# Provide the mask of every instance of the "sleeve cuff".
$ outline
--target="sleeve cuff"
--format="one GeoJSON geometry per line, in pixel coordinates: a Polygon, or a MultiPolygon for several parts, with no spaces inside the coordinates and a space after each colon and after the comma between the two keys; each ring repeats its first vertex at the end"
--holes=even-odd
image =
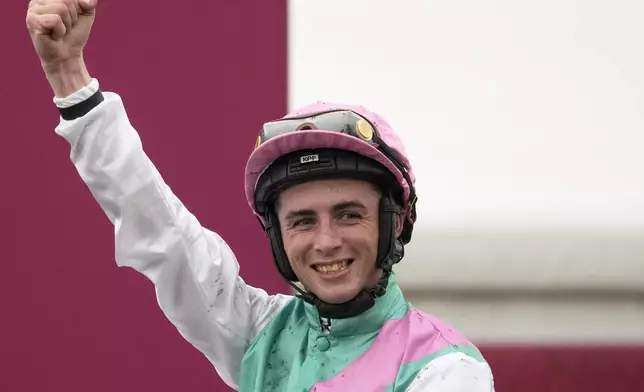
{"type": "Polygon", "coordinates": [[[99,83],[97,79],[93,78],[90,83],[86,86],[80,89],[74,93],[66,97],[62,98],[54,97],[54,102],[59,109],[69,108],[82,102],[88,99],[94,95],[99,89],[99,83]]]}

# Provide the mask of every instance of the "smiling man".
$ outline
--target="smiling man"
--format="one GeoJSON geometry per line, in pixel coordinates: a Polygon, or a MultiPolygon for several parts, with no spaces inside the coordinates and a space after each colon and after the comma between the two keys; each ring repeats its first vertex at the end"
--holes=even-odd
{"type": "Polygon", "coordinates": [[[315,180],[296,185],[281,192],[279,198],[278,219],[282,228],[283,246],[295,275],[310,292],[330,303],[344,303],[350,301],[363,287],[375,287],[382,274],[382,270],[377,267],[375,262],[378,237],[378,221],[380,192],[368,182],[344,179],[315,180]]]}
{"type": "Polygon", "coordinates": [[[70,142],[72,162],[102,208],[115,226],[116,258],[118,265],[132,267],[149,278],[155,285],[159,306],[181,335],[205,355],[228,385],[241,391],[390,391],[493,392],[492,372],[476,347],[449,325],[408,305],[396,282],[393,266],[403,258],[405,245],[410,242],[415,218],[414,174],[401,141],[384,119],[360,106],[317,102],[264,125],[245,168],[245,196],[270,240],[274,261],[281,275],[298,291],[298,295],[270,295],[243,282],[235,256],[222,237],[203,227],[171,191],[142,149],[139,136],[129,121],[122,101],[116,93],[101,92],[97,79],[91,78],[82,57],[95,15],[96,1],[64,0],[36,0],[29,5],[27,25],[62,117],[56,132],[70,142]]]}

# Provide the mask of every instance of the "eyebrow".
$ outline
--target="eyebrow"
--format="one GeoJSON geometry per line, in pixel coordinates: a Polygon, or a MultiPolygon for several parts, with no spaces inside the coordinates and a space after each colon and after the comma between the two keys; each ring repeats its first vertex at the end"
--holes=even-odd
{"type": "MultiPolygon", "coordinates": [[[[349,200],[337,204],[333,206],[332,211],[336,212],[352,208],[362,209],[366,209],[365,205],[359,201],[355,200],[349,200]]],[[[308,216],[312,216],[316,215],[316,211],[309,209],[301,209],[297,210],[291,211],[286,215],[285,220],[291,220],[300,217],[308,216]]]]}

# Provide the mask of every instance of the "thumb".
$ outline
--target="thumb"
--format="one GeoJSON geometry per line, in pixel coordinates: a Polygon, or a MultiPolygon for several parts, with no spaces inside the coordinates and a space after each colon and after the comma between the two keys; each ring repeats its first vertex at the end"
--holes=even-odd
{"type": "Polygon", "coordinates": [[[93,15],[97,6],[98,0],[79,0],[79,5],[84,15],[93,15]]]}

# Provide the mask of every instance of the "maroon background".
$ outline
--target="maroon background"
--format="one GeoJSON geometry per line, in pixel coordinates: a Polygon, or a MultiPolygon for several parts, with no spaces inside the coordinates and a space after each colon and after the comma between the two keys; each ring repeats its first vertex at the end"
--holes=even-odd
{"type": "Polygon", "coordinates": [[[644,391],[644,346],[616,346],[612,347],[602,346],[535,346],[516,345],[506,346],[483,347],[482,351],[494,371],[496,392],[606,392],[637,392],[644,391]]]}
{"type": "MultiPolygon", "coordinates": [[[[113,229],[70,163],[68,143],[54,133],[58,118],[49,88],[31,44],[24,22],[28,1],[3,1],[0,29],[4,53],[0,56],[0,106],[3,120],[0,150],[2,267],[0,271],[0,391],[192,391],[228,391],[204,356],[182,339],[157,306],[152,284],[134,270],[116,267],[113,257],[113,229]]],[[[139,130],[146,150],[175,192],[206,226],[223,234],[241,261],[243,277],[251,284],[262,286],[272,293],[287,291],[271,261],[268,245],[258,224],[246,204],[243,192],[243,168],[262,122],[283,115],[286,109],[286,0],[245,1],[241,0],[158,2],[102,0],[86,56],[91,74],[99,78],[103,89],[120,93],[135,127],[139,130]]]]}
{"type": "MultiPolygon", "coordinates": [[[[69,161],[67,143],[53,133],[58,120],[49,89],[24,27],[26,1],[4,1],[0,29],[4,50],[0,60],[0,111],[3,121],[0,149],[0,197],[2,260],[0,278],[0,391],[228,391],[206,359],[179,336],[157,307],[152,284],[136,272],[114,266],[112,226],[99,209],[69,161]]],[[[243,199],[243,167],[261,122],[283,115],[287,106],[286,0],[164,2],[162,7],[147,8],[149,2],[103,0],[86,56],[92,74],[100,78],[102,89],[117,92],[123,97],[132,122],[142,135],[144,147],[175,192],[206,226],[221,233],[239,257],[246,282],[266,288],[271,293],[288,291],[272,265],[267,242],[243,199]]],[[[644,348],[608,347],[487,347],[481,347],[494,370],[498,392],[644,391],[644,348]]]]}

